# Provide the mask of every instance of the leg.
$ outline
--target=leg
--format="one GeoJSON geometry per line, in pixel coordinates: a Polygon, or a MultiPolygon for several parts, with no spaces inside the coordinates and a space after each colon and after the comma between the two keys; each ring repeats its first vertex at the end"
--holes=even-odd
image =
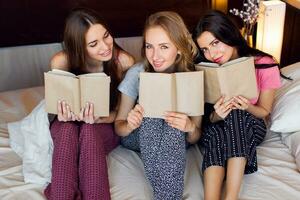
{"type": "Polygon", "coordinates": [[[221,124],[212,124],[206,127],[203,132],[203,136],[200,141],[200,145],[204,147],[204,153],[202,169],[204,172],[204,194],[205,200],[217,200],[221,199],[222,186],[225,174],[225,170],[224,147],[224,136],[223,129],[221,124]]]}
{"type": "Polygon", "coordinates": [[[212,167],[208,167],[204,172],[204,194],[205,200],[220,200],[221,198],[222,185],[223,183],[225,171],[224,167],[218,166],[210,166],[212,167]]]}
{"type": "Polygon", "coordinates": [[[228,159],[227,164],[227,177],[225,191],[225,199],[228,200],[237,200],[244,173],[246,163],[246,159],[243,157],[234,157],[236,158],[232,158],[228,159]]]}
{"type": "Polygon", "coordinates": [[[84,200],[110,200],[110,196],[108,175],[106,159],[106,155],[112,150],[119,144],[119,138],[115,135],[112,124],[82,124],[80,132],[80,150],[79,167],[80,187],[82,194],[84,200]]]}
{"type": "Polygon", "coordinates": [[[261,120],[256,118],[248,112],[240,110],[233,110],[228,116],[225,120],[224,124],[225,142],[225,151],[227,163],[227,167],[226,194],[225,199],[238,199],[238,197],[244,173],[252,173],[257,170],[256,151],[256,145],[258,144],[258,140],[262,141],[265,134],[265,127],[261,120]]]}
{"type": "Polygon", "coordinates": [[[62,200],[72,200],[76,198],[76,196],[80,198],[80,193],[78,189],[78,164],[77,166],[78,158],[78,135],[79,131],[78,129],[78,125],[72,122],[60,122],[56,119],[51,126],[51,135],[53,140],[54,146],[53,156],[52,161],[52,178],[51,182],[45,190],[45,194],[47,199],[62,200]]]}
{"type": "Polygon", "coordinates": [[[145,169],[146,175],[152,186],[155,200],[178,200],[182,199],[184,184],[184,175],[186,156],[186,148],[185,133],[171,127],[162,119],[145,118],[139,130],[140,136],[140,144],[141,154],[145,169]]]}

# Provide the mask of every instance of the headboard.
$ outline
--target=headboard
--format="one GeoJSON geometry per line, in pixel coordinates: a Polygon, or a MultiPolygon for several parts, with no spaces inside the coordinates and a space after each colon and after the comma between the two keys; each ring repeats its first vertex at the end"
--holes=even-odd
{"type": "Polygon", "coordinates": [[[170,10],[178,12],[184,19],[190,30],[194,27],[197,21],[204,12],[210,8],[210,0],[121,0],[110,0],[106,1],[96,0],[24,0],[0,0],[0,47],[16,46],[33,44],[50,43],[62,41],[62,35],[65,19],[71,9],[78,7],[84,7],[91,8],[99,13],[106,21],[113,33],[114,37],[120,37],[139,36],[141,34],[146,17],[153,12],[164,10],[170,10]]]}
{"type": "Polygon", "coordinates": [[[100,14],[107,23],[112,31],[112,35],[116,38],[116,42],[122,47],[138,58],[140,51],[141,38],[132,36],[140,36],[147,16],[157,11],[168,10],[176,11],[182,16],[191,32],[198,20],[210,7],[210,0],[107,0],[40,0],[0,0],[0,91],[12,90],[22,88],[43,85],[43,72],[49,71],[49,61],[54,54],[61,49],[61,42],[63,37],[63,33],[65,18],[73,8],[82,7],[91,8],[100,14]]]}

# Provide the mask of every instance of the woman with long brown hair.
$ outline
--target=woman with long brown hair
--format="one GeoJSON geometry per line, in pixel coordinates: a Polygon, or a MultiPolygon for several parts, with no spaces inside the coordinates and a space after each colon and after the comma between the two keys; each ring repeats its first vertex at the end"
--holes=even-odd
{"type": "Polygon", "coordinates": [[[119,138],[115,135],[113,127],[118,103],[118,94],[117,87],[120,82],[124,72],[134,63],[133,57],[123,50],[115,43],[110,31],[97,14],[90,10],[82,9],[77,9],[70,14],[66,21],[64,36],[63,50],[55,55],[51,61],[51,68],[64,70],[79,74],[98,72],[104,72],[111,78],[110,95],[110,113],[109,117],[95,117],[93,113],[93,104],[88,102],[77,117],[69,107],[68,102],[62,101],[58,102],[58,113],[57,117],[51,125],[51,134],[54,145],[52,164],[52,178],[51,182],[45,190],[45,194],[48,199],[63,200],[84,199],[93,200],[109,200],[110,196],[108,179],[106,161],[106,155],[119,144],[119,138]]]}

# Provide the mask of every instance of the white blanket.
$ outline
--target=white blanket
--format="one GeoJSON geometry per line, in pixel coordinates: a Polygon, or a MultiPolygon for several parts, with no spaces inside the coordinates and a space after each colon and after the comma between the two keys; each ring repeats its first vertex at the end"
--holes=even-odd
{"type": "Polygon", "coordinates": [[[51,181],[51,172],[52,160],[53,144],[49,129],[49,125],[48,116],[45,110],[45,102],[43,99],[34,109],[28,116],[21,120],[16,122],[8,123],[8,129],[10,136],[10,145],[15,152],[22,158],[23,164],[23,171],[24,179],[25,183],[33,183],[45,185],[51,181]]]}

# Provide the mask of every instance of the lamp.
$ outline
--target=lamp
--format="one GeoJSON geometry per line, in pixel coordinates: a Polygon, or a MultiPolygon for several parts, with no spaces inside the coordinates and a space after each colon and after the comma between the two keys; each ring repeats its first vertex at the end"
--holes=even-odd
{"type": "Polygon", "coordinates": [[[213,0],[211,1],[212,5],[212,9],[216,9],[221,11],[225,13],[227,13],[228,0],[213,0]]]}
{"type": "Polygon", "coordinates": [[[271,1],[260,1],[260,9],[259,13],[257,29],[257,33],[256,48],[269,54],[275,57],[278,62],[280,62],[281,51],[282,47],[283,34],[285,15],[286,5],[284,2],[277,0],[271,1]]]}

